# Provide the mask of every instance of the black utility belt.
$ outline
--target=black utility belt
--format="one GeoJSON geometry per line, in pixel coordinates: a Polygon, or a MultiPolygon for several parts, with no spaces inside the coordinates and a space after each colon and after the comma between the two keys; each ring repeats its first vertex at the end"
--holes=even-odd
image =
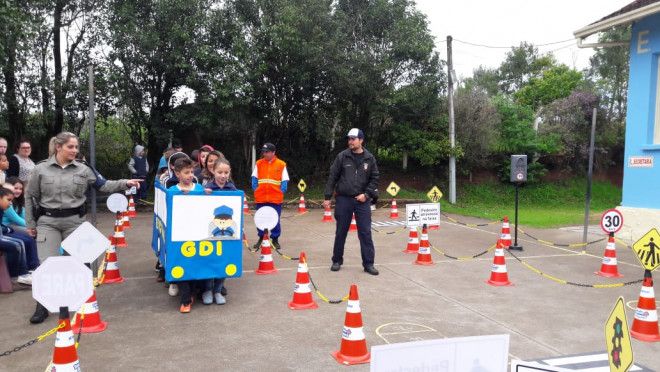
{"type": "Polygon", "coordinates": [[[60,218],[73,216],[78,215],[81,217],[86,214],[86,208],[84,204],[82,206],[74,208],[58,209],[54,209],[39,207],[40,215],[43,215],[51,217],[60,218]]]}

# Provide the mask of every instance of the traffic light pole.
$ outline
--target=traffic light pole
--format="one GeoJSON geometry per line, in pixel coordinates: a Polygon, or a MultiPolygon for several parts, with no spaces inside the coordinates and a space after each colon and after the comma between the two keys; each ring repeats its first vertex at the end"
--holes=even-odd
{"type": "Polygon", "coordinates": [[[514,238],[514,244],[509,247],[510,250],[515,250],[522,251],[523,247],[518,245],[518,215],[519,193],[519,184],[520,183],[516,182],[514,183],[515,187],[515,208],[514,217],[515,221],[514,238]]]}

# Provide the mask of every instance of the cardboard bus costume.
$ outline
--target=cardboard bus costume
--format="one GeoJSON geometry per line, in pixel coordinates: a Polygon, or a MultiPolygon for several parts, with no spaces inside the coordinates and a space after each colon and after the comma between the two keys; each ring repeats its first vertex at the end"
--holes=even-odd
{"type": "Polygon", "coordinates": [[[199,192],[190,192],[185,194],[177,190],[167,190],[156,179],[155,186],[155,199],[153,221],[152,248],[165,269],[165,279],[170,282],[215,278],[240,277],[242,273],[242,253],[243,217],[242,211],[244,196],[243,191],[215,191],[210,194],[199,192]]]}

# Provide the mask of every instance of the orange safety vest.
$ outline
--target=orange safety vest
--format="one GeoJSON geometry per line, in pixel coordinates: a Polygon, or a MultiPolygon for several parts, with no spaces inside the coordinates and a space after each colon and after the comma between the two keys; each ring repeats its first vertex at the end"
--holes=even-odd
{"type": "Polygon", "coordinates": [[[255,201],[257,203],[272,203],[279,204],[283,203],[284,195],[281,190],[282,174],[286,166],[285,162],[276,157],[270,162],[262,158],[256,162],[258,186],[254,193],[255,201]]]}

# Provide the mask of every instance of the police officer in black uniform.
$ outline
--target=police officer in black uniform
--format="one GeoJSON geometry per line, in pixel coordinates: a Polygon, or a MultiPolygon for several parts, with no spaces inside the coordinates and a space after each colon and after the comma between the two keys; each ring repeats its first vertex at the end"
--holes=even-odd
{"type": "Polygon", "coordinates": [[[379,175],[375,157],[362,146],[364,139],[364,132],[357,128],[352,128],[347,134],[348,148],[337,155],[331,167],[324,194],[326,200],[322,203],[325,208],[329,207],[333,192],[336,196],[335,216],[336,220],[336,234],[334,244],[331,271],[339,271],[343,262],[344,245],[353,215],[355,213],[364,271],[372,275],[379,275],[378,271],[374,266],[375,251],[371,233],[371,201],[378,199],[378,192],[377,187],[379,175]]]}

